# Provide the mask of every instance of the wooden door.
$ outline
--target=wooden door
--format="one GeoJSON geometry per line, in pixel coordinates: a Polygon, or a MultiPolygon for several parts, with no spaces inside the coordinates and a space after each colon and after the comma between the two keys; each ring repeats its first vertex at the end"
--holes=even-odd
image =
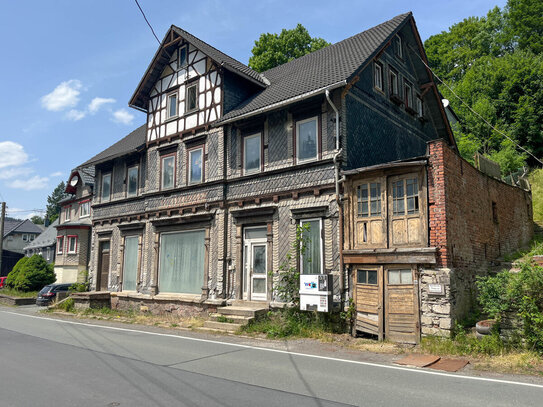
{"type": "Polygon", "coordinates": [[[361,267],[356,269],[356,286],[355,293],[356,315],[356,330],[378,336],[379,340],[383,340],[383,277],[382,279],[383,267],[374,268],[361,267]]]}
{"type": "Polygon", "coordinates": [[[110,262],[110,241],[105,241],[100,243],[99,250],[99,268],[97,286],[97,290],[102,291],[107,291],[108,289],[109,266],[110,262]]]}
{"type": "Polygon", "coordinates": [[[385,307],[385,337],[391,341],[409,343],[418,343],[420,338],[418,318],[419,318],[418,301],[418,286],[415,277],[415,268],[403,267],[405,268],[385,268],[385,293],[384,297],[385,307]]]}

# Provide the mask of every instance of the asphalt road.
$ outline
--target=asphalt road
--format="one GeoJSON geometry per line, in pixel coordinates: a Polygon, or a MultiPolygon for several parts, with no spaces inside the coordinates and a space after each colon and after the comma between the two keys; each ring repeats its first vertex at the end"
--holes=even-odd
{"type": "Polygon", "coordinates": [[[216,337],[188,332],[174,333],[150,329],[141,330],[127,325],[102,325],[71,320],[58,320],[22,312],[12,308],[0,307],[0,406],[34,406],[38,405],[77,406],[324,406],[543,406],[543,381],[517,382],[507,378],[485,378],[428,371],[367,362],[354,355],[326,351],[319,354],[305,354],[277,348],[260,348],[243,339],[216,337]]]}

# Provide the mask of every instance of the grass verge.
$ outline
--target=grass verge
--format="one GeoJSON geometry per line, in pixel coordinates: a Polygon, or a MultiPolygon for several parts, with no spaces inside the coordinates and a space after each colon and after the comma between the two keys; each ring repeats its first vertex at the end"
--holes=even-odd
{"type": "Polygon", "coordinates": [[[24,298],[37,297],[39,291],[35,291],[25,292],[10,288],[6,287],[5,287],[1,289],[0,290],[0,294],[12,297],[20,297],[24,298]]]}

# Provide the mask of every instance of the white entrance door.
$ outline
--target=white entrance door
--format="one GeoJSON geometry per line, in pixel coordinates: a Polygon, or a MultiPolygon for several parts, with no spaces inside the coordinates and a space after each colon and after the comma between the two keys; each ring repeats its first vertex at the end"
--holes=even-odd
{"type": "Polygon", "coordinates": [[[267,250],[266,227],[252,227],[250,228],[245,228],[244,235],[244,262],[243,295],[244,299],[254,301],[265,301],[267,298],[267,250]]]}

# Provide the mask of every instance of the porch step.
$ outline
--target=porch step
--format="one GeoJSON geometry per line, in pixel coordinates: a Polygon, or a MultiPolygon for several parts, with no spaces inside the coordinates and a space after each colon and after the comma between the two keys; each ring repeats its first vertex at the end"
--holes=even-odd
{"type": "Polygon", "coordinates": [[[236,323],[221,322],[213,321],[209,320],[204,322],[204,328],[213,329],[219,331],[231,332],[235,332],[239,330],[244,324],[236,323]]]}
{"type": "Polygon", "coordinates": [[[213,321],[223,322],[225,321],[221,321],[221,319],[226,318],[234,323],[246,324],[255,318],[248,316],[232,315],[228,315],[226,316],[220,313],[212,313],[210,314],[209,315],[209,319],[213,321]]]}
{"type": "Polygon", "coordinates": [[[269,308],[269,304],[267,302],[259,301],[234,300],[229,300],[227,304],[229,306],[234,306],[250,308],[262,309],[263,308],[269,308]]]}
{"type": "Polygon", "coordinates": [[[268,310],[268,308],[258,308],[242,306],[229,306],[225,307],[221,307],[217,308],[217,313],[221,314],[228,317],[233,316],[251,317],[253,318],[264,315],[268,310]]]}

